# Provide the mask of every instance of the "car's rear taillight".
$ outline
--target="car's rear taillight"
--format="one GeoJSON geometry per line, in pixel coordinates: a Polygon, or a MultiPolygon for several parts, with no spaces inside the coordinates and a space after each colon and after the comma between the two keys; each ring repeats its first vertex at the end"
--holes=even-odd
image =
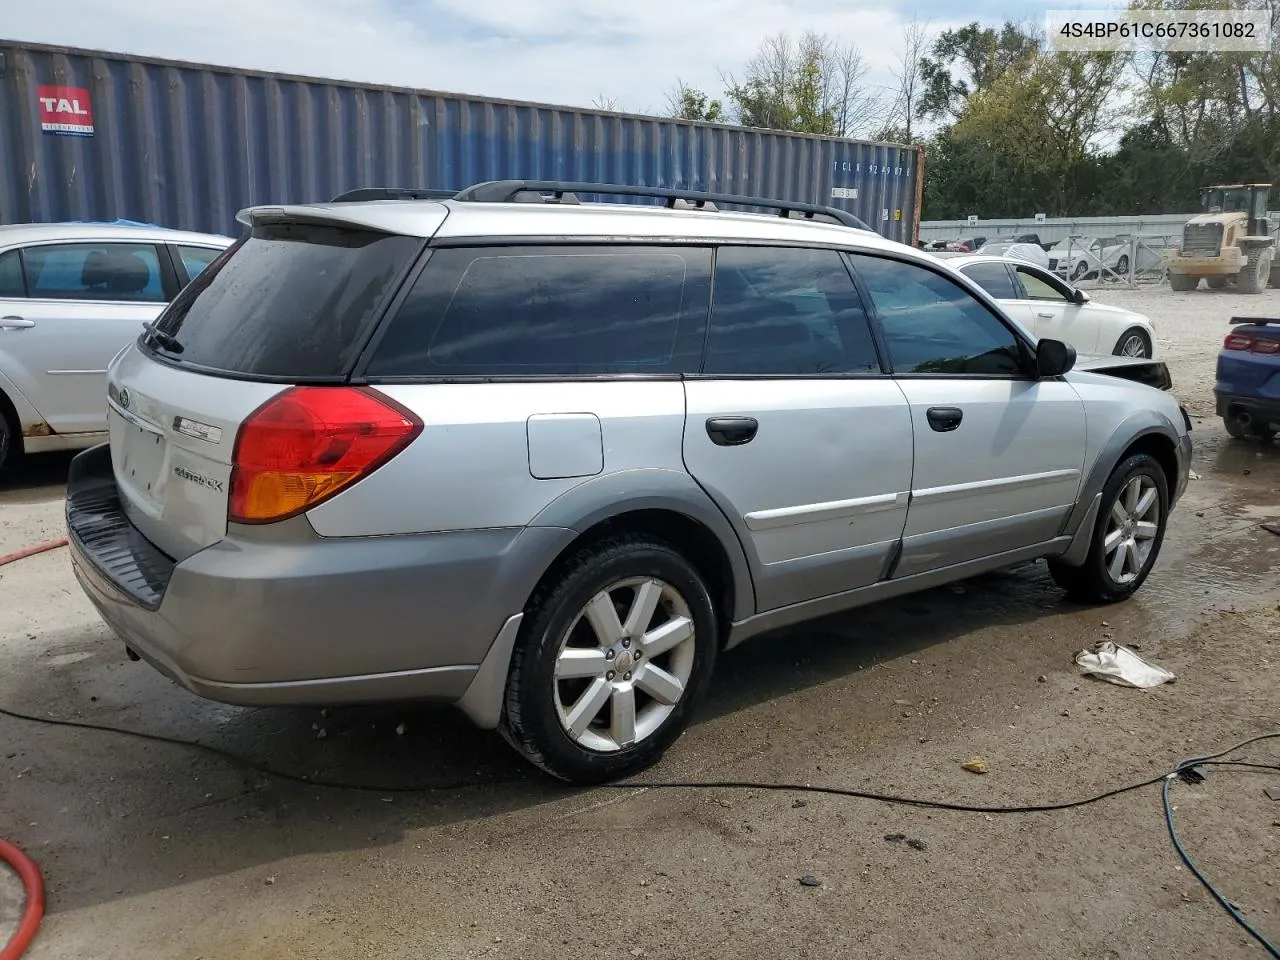
{"type": "Polygon", "coordinates": [[[228,517],[236,523],[268,523],[286,519],[312,508],[370,474],[408,446],[423,430],[422,420],[396,402],[369,388],[337,387],[294,387],[273,398],[252,414],[241,427],[235,443],[228,517]]]}
{"type": "Polygon", "coordinates": [[[1280,354],[1280,340],[1267,337],[1256,337],[1246,334],[1233,333],[1226,336],[1223,345],[1226,350],[1251,352],[1266,355],[1280,354]]]}

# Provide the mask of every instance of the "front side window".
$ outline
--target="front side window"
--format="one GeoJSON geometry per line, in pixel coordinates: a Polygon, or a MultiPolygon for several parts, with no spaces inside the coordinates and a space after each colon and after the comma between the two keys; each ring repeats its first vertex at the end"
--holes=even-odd
{"type": "Polygon", "coordinates": [[[920,265],[863,254],[853,256],[856,271],[868,288],[882,325],[895,373],[1009,376],[1023,374],[1021,349],[1012,330],[956,282],[920,265]]]}
{"type": "Polygon", "coordinates": [[[489,376],[553,376],[696,372],[704,338],[709,296],[710,249],[634,245],[532,246],[445,249],[435,250],[376,348],[365,373],[371,377],[489,376]]]}
{"type": "Polygon", "coordinates": [[[703,373],[710,375],[813,375],[881,372],[867,317],[856,288],[839,252],[828,249],[752,247],[723,247],[717,252],[711,324],[703,373]]]}
{"type": "Polygon", "coordinates": [[[1068,298],[1061,290],[1040,275],[1024,268],[1018,266],[1017,271],[1028,299],[1066,303],[1068,298]]]}
{"type": "Polygon", "coordinates": [[[961,272],[978,284],[995,299],[1017,299],[1017,294],[1008,269],[1003,263],[977,263],[961,268],[961,272]]]}
{"type": "Polygon", "coordinates": [[[0,254],[0,298],[18,299],[26,296],[25,285],[20,254],[16,249],[0,254]]]}
{"type": "Polygon", "coordinates": [[[23,256],[28,296],[43,299],[164,303],[165,295],[157,248],[150,244],[103,243],[75,243],[33,246],[25,248],[23,256]]]}

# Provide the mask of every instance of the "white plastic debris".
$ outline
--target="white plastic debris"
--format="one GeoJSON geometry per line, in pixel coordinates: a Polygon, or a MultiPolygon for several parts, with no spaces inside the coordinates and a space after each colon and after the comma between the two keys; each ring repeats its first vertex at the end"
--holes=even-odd
{"type": "Polygon", "coordinates": [[[1154,687],[1175,679],[1175,675],[1164,668],[1148,663],[1127,647],[1105,640],[1095,644],[1093,650],[1083,650],[1076,655],[1075,661],[1084,673],[1095,675],[1109,682],[1124,686],[1143,688],[1154,687]]]}

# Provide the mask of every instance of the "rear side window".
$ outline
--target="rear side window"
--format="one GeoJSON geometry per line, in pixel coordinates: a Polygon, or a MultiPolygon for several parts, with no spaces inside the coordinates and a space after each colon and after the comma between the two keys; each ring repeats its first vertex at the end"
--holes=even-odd
{"type": "Polygon", "coordinates": [[[189,279],[195,279],[223,251],[213,248],[179,245],[177,249],[186,270],[189,279]]]}
{"type": "Polygon", "coordinates": [[[22,298],[26,295],[20,255],[16,249],[0,254],[0,298],[22,298]]]}
{"type": "Polygon", "coordinates": [[[749,247],[723,247],[717,252],[712,316],[704,372],[708,375],[809,375],[881,372],[866,314],[855,286],[839,252],[828,249],[749,247]]]}
{"type": "Polygon", "coordinates": [[[961,272],[975,282],[995,299],[1018,299],[1019,297],[1008,269],[1003,263],[978,263],[961,268],[961,272]]]}
{"type": "Polygon", "coordinates": [[[621,245],[617,246],[524,246],[435,250],[379,344],[365,372],[370,377],[473,376],[554,376],[692,372],[697,370],[704,338],[709,295],[710,249],[621,245]]]}
{"type": "Polygon", "coordinates": [[[382,302],[423,245],[421,239],[337,226],[292,223],[260,226],[225,259],[218,260],[187,286],[161,320],[159,329],[173,337],[181,351],[152,344],[153,349],[174,359],[221,371],[277,378],[330,378],[343,375],[353,360],[382,302]]]}
{"type": "Polygon", "coordinates": [[[157,250],[152,244],[100,243],[77,243],[25,247],[23,256],[28,293],[31,298],[44,299],[161,303],[166,299],[157,250]]]}

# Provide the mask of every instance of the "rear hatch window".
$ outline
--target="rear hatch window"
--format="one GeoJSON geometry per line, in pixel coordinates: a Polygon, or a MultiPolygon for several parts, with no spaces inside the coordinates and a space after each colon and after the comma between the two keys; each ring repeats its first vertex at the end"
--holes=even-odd
{"type": "Polygon", "coordinates": [[[147,347],[167,359],[213,371],[271,379],[318,380],[341,378],[351,365],[384,301],[421,248],[423,239],[337,225],[288,222],[260,225],[202,273],[177,297],[156,326],[164,336],[147,339],[147,347]]]}

